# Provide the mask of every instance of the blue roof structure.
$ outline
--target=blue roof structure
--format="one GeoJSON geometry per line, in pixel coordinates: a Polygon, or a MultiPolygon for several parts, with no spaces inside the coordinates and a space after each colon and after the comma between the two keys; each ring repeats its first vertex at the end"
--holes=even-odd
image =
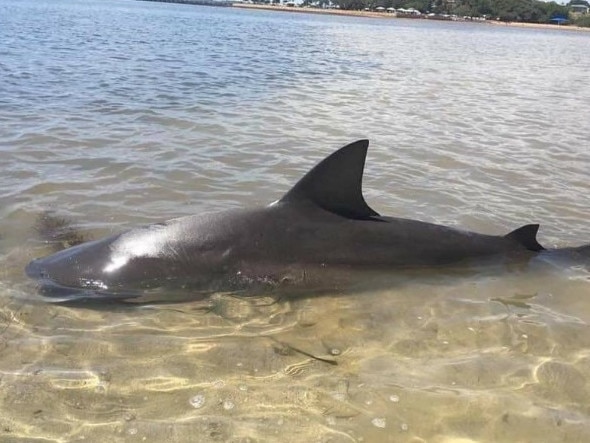
{"type": "Polygon", "coordinates": [[[559,25],[563,24],[568,21],[568,19],[564,17],[554,17],[550,19],[550,22],[555,23],[559,25]]]}

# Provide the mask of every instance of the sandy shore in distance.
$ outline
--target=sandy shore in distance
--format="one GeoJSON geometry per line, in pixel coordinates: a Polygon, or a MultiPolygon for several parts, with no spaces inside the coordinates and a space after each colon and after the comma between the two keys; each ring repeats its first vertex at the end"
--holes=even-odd
{"type": "MultiPolygon", "coordinates": [[[[392,14],[382,12],[362,11],[329,9],[277,6],[252,4],[234,3],[233,7],[252,9],[256,9],[296,13],[305,13],[322,14],[363,17],[389,19],[413,19],[411,18],[400,18],[392,14]]],[[[590,28],[585,28],[574,26],[570,26],[547,24],[524,23],[518,22],[502,22],[490,20],[483,22],[473,22],[469,21],[468,23],[475,23],[490,24],[498,26],[523,27],[542,29],[570,30],[581,31],[590,31],[590,28]]]]}
{"type": "Polygon", "coordinates": [[[587,32],[590,31],[590,28],[568,25],[544,24],[531,23],[517,22],[504,22],[489,20],[484,23],[500,26],[520,27],[527,28],[548,29],[576,31],[583,31],[587,32]]]}
{"type": "Polygon", "coordinates": [[[311,8],[279,6],[264,5],[252,4],[234,3],[233,7],[253,9],[257,9],[298,13],[326,14],[331,15],[353,16],[362,17],[385,18],[395,18],[393,14],[365,11],[347,10],[331,9],[311,8]]]}

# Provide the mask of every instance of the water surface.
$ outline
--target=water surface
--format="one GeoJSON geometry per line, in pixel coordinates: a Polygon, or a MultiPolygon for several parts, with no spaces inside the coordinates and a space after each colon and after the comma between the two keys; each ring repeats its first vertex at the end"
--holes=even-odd
{"type": "Polygon", "coordinates": [[[23,277],[23,268],[30,259],[48,253],[51,247],[38,240],[33,229],[37,216],[48,209],[71,219],[84,234],[96,237],[141,224],[207,211],[266,204],[277,199],[317,161],[338,147],[361,137],[371,139],[365,182],[366,200],[382,214],[421,219],[499,235],[526,223],[541,222],[540,242],[549,247],[590,243],[590,165],[588,104],[590,100],[590,34],[505,28],[479,24],[321,16],[125,1],[0,1],[0,351],[0,434],[5,441],[247,441],[482,442],[519,441],[576,442],[590,440],[590,272],[586,263],[536,261],[525,267],[486,269],[476,273],[396,275],[387,290],[331,294],[269,304],[267,300],[241,300],[219,293],[206,308],[196,303],[151,307],[84,309],[29,302],[35,287],[23,277]],[[338,361],[336,367],[313,359],[292,348],[338,361]]]}

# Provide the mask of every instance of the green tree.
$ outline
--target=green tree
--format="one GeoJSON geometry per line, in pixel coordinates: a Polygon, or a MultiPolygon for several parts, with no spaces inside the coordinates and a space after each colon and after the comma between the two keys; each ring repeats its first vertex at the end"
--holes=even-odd
{"type": "Polygon", "coordinates": [[[364,9],[366,4],[364,0],[338,0],[335,2],[339,7],[340,9],[349,10],[360,10],[364,9]]]}
{"type": "MultiPolygon", "coordinates": [[[[505,21],[521,21],[537,23],[547,23],[554,17],[568,17],[568,6],[560,5],[553,1],[548,3],[538,0],[456,0],[452,10],[448,11],[448,3],[444,0],[334,0],[341,9],[354,10],[361,10],[367,7],[374,8],[378,6],[399,8],[415,8],[422,12],[451,13],[461,16],[487,16],[505,21]]],[[[581,4],[588,3],[588,0],[570,0],[574,4],[581,4]]]]}
{"type": "Polygon", "coordinates": [[[585,27],[589,27],[590,29],[590,14],[585,14],[575,19],[574,23],[576,26],[585,27]]]}
{"type": "Polygon", "coordinates": [[[430,5],[431,1],[429,0],[411,0],[404,2],[406,4],[402,7],[409,9],[409,8],[413,8],[418,10],[422,12],[422,13],[431,11],[430,10],[430,5]]]}

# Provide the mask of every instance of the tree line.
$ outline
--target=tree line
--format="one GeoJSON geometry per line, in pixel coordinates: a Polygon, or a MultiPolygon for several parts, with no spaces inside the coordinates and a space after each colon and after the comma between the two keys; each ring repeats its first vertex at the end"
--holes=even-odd
{"type": "MultiPolygon", "coordinates": [[[[553,1],[547,2],[536,0],[330,0],[307,0],[303,3],[315,4],[319,6],[336,5],[339,9],[352,10],[362,10],[368,8],[372,10],[379,7],[396,9],[403,8],[407,9],[414,8],[424,13],[447,14],[462,17],[485,17],[493,20],[538,23],[547,23],[556,18],[570,19],[570,5],[575,4],[589,5],[586,0],[573,0],[566,5],[561,5],[553,1]]],[[[571,17],[573,22],[581,22],[576,24],[584,25],[585,17],[571,17]]]]}

